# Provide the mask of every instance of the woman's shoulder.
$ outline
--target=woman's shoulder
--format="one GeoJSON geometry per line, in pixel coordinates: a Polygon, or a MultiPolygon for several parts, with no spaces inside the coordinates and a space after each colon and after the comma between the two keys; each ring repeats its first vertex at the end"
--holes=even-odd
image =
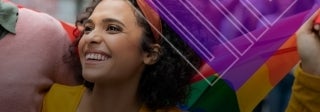
{"type": "Polygon", "coordinates": [[[78,106],[82,96],[85,90],[85,88],[83,85],[71,86],[64,85],[55,83],[52,86],[45,96],[43,102],[43,107],[42,112],[69,112],[74,111],[76,110],[78,106]]]}
{"type": "Polygon", "coordinates": [[[52,85],[52,86],[45,96],[45,98],[57,98],[61,100],[68,100],[77,99],[81,99],[81,97],[83,94],[85,90],[85,89],[84,85],[82,85],[70,86],[56,83],[52,85]]]}

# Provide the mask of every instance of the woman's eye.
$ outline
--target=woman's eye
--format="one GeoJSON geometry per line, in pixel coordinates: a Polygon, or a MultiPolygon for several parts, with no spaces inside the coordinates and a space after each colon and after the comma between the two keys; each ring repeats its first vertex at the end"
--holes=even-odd
{"type": "Polygon", "coordinates": [[[93,30],[93,28],[89,26],[84,26],[84,33],[87,34],[93,30]]]}
{"type": "Polygon", "coordinates": [[[111,33],[117,33],[122,31],[121,27],[114,25],[111,25],[107,26],[106,30],[111,33]]]}

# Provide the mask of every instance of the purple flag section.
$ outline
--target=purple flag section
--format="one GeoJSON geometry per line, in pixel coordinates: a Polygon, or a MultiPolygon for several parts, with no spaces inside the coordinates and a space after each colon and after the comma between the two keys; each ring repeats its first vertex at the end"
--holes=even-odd
{"type": "Polygon", "coordinates": [[[161,17],[205,60],[216,72],[220,74],[221,78],[228,80],[233,88],[235,90],[239,89],[264,62],[293,34],[310,14],[314,12],[319,6],[319,0],[235,0],[147,0],[152,7],[159,12],[161,17]]]}

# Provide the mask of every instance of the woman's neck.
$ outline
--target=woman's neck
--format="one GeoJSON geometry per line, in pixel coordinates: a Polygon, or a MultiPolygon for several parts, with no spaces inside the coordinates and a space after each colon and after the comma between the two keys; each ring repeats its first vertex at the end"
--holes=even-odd
{"type": "Polygon", "coordinates": [[[129,82],[116,85],[112,85],[108,86],[100,84],[95,84],[95,85],[92,91],[87,91],[84,95],[79,106],[78,111],[79,112],[104,112],[107,110],[111,112],[134,112],[134,111],[138,112],[142,104],[138,101],[137,93],[139,81],[134,81],[130,82],[129,82]]]}

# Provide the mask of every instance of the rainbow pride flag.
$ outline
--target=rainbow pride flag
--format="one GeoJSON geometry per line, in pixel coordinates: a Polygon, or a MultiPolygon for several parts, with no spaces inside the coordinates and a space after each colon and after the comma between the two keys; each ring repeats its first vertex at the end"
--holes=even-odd
{"type": "MultiPolygon", "coordinates": [[[[299,59],[296,49],[295,38],[295,32],[307,17],[319,7],[320,0],[224,0],[147,0],[161,16],[203,59],[206,63],[201,68],[198,75],[193,78],[192,89],[190,97],[183,108],[193,112],[211,112],[215,111],[222,112],[235,112],[239,111],[244,112],[252,111],[253,109],[268,93],[297,63],[299,59]]],[[[74,26],[62,21],[60,22],[68,33],[71,40],[74,40],[73,32],[74,26]]]]}
{"type": "Polygon", "coordinates": [[[296,49],[294,33],[304,21],[308,17],[319,7],[319,0],[174,0],[146,0],[160,15],[202,58],[206,63],[201,69],[198,75],[194,78],[191,95],[187,103],[186,109],[193,111],[201,111],[205,112],[218,111],[238,111],[245,112],[252,111],[254,108],[267,94],[298,62],[299,58],[296,49]]]}

